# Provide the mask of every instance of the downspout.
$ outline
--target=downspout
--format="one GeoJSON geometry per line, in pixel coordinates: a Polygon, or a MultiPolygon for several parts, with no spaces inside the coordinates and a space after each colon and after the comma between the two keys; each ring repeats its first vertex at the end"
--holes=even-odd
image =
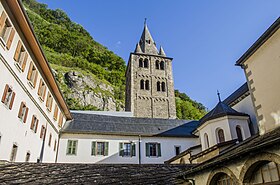
{"type": "Polygon", "coordinates": [[[60,133],[59,131],[57,145],[56,150],[56,154],[55,163],[57,163],[58,153],[60,141],[60,133]]]}
{"type": "Polygon", "coordinates": [[[141,135],[139,135],[138,146],[138,152],[139,150],[138,157],[139,157],[138,159],[139,163],[140,166],[141,162],[141,135]]]}

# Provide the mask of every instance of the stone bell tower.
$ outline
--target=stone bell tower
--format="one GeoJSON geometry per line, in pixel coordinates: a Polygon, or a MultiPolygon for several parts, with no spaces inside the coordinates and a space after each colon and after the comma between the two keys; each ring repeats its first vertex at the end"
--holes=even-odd
{"type": "Polygon", "coordinates": [[[176,112],[173,77],[172,70],[172,58],[167,57],[162,47],[161,46],[159,51],[158,51],[155,43],[149,31],[146,23],[145,23],[143,32],[140,39],[139,43],[137,43],[135,51],[132,53],[130,55],[126,72],[126,95],[125,110],[133,113],[134,117],[160,118],[167,119],[176,119],[176,112]]]}

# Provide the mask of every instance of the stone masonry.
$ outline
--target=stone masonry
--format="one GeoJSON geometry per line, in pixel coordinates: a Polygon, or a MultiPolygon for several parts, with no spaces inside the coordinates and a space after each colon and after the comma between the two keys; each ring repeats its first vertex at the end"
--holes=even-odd
{"type": "Polygon", "coordinates": [[[139,42],[136,46],[135,52],[130,54],[130,58],[128,62],[128,65],[126,73],[126,111],[131,111],[135,117],[161,118],[166,119],[176,119],[176,111],[174,89],[174,84],[172,70],[172,58],[166,56],[164,51],[162,47],[160,47],[160,51],[157,50],[156,45],[150,33],[146,24],[145,24],[143,32],[141,38],[139,42]]]}

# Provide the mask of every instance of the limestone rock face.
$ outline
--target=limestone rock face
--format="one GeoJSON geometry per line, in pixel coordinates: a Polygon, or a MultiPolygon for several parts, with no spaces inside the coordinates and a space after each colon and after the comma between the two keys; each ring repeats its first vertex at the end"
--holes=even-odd
{"type": "MultiPolygon", "coordinates": [[[[58,79],[59,83],[63,86],[61,83],[64,83],[64,88],[62,88],[63,93],[68,103],[72,109],[74,103],[77,107],[78,110],[84,107],[95,107],[96,110],[113,111],[120,111],[124,110],[124,106],[122,102],[119,101],[114,98],[114,88],[110,85],[103,82],[97,79],[90,75],[85,75],[80,72],[76,71],[71,71],[61,74],[63,79],[58,79]]],[[[62,73],[56,70],[55,76],[57,76],[57,73],[62,73]]]]}

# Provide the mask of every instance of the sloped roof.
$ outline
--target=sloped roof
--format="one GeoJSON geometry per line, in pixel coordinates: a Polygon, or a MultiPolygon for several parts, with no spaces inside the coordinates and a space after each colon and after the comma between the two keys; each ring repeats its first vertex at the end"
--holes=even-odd
{"type": "Polygon", "coordinates": [[[121,117],[115,116],[101,115],[82,113],[72,113],[74,120],[67,122],[61,131],[63,133],[87,133],[121,135],[134,135],[149,136],[172,137],[196,137],[191,133],[198,126],[198,121],[193,121],[170,119],[141,118],[131,117],[121,117]]]}
{"type": "Polygon", "coordinates": [[[157,51],[156,45],[152,37],[148,28],[147,24],[145,24],[144,27],[139,43],[141,48],[142,52],[148,54],[152,54],[157,55],[158,53],[158,49],[157,51]]]}
{"type": "Polygon", "coordinates": [[[170,184],[170,185],[179,183],[175,177],[182,172],[193,165],[164,165],[152,164],[148,165],[122,164],[69,164],[53,163],[55,164],[47,163],[7,163],[9,164],[0,165],[0,184],[96,184],[100,185],[115,184],[122,184],[128,185],[132,184],[143,185],[147,184],[151,185],[154,184],[161,185],[170,184]]]}
{"type": "Polygon", "coordinates": [[[200,124],[201,125],[207,121],[212,120],[217,118],[222,117],[229,115],[238,116],[249,116],[248,114],[242,113],[239,112],[230,107],[226,104],[225,103],[220,101],[212,110],[199,120],[200,124]]]}
{"type": "Polygon", "coordinates": [[[239,99],[240,99],[244,94],[246,98],[247,94],[249,95],[249,90],[247,82],[245,83],[235,91],[223,101],[226,104],[230,106],[239,99]]]}

